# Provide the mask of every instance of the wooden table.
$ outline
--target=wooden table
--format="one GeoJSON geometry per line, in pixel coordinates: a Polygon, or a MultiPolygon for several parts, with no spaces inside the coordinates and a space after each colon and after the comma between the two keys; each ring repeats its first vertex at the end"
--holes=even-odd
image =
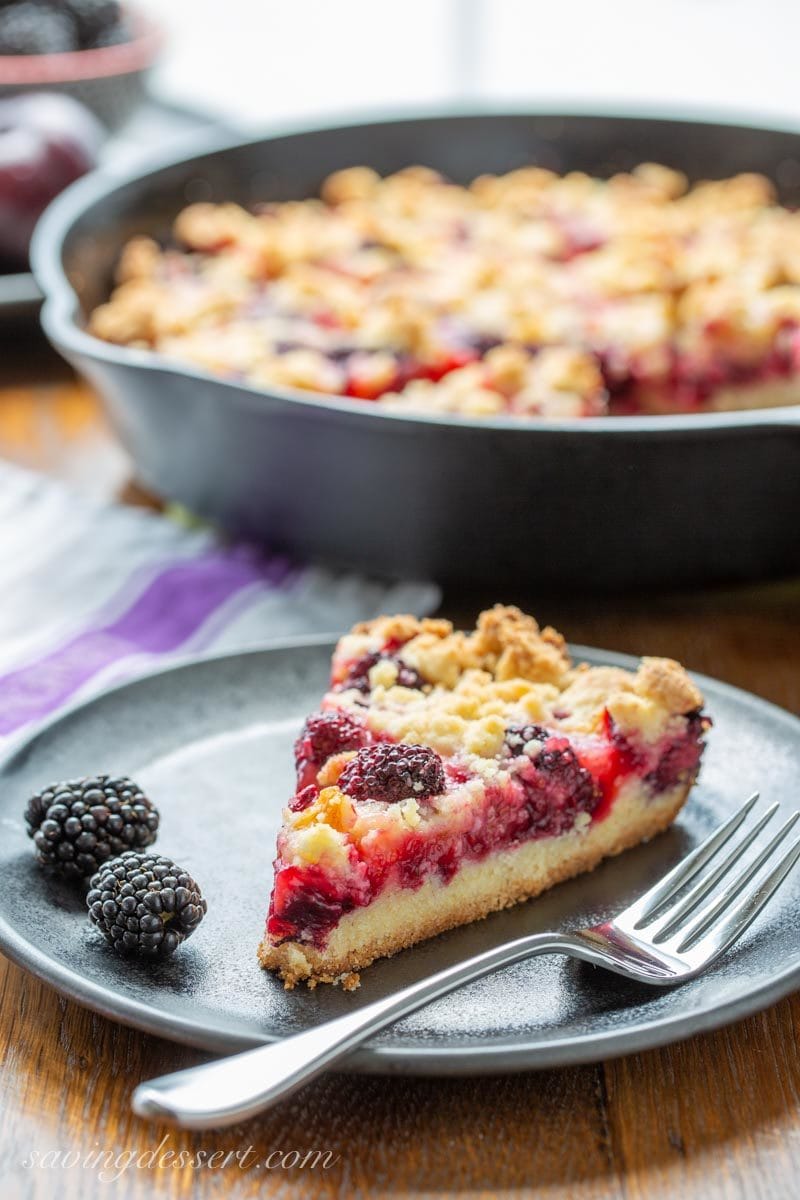
{"type": "MultiPolygon", "coordinates": [[[[191,1196],[363,1197],[468,1195],[473,1198],[541,1194],[561,1200],[652,1200],[680,1196],[684,1200],[789,1200],[800,1193],[800,995],[736,1025],[665,1049],[593,1066],[494,1078],[423,1080],[328,1076],[265,1117],[219,1133],[192,1134],[146,1124],[131,1116],[128,1097],[139,1080],[200,1061],[203,1055],[93,1016],[0,958],[0,1197],[191,1196]],[[25,1166],[53,1150],[84,1156],[106,1152],[122,1156],[102,1180],[95,1169],[25,1166]],[[200,1167],[148,1164],[167,1150],[219,1155],[200,1167]],[[339,1160],[327,1168],[292,1167],[291,1151],[329,1150],[339,1160]],[[141,1165],[122,1166],[142,1154],[141,1165]]],[[[666,654],[800,713],[800,583],[681,595],[664,595],[607,603],[555,597],[509,596],[580,641],[622,651],[666,654]]],[[[127,461],[114,442],[94,397],[42,351],[22,347],[0,379],[0,455],[46,470],[98,494],[120,494],[130,476],[127,461]]],[[[444,607],[448,615],[471,616],[484,597],[449,596],[444,607]]]]}

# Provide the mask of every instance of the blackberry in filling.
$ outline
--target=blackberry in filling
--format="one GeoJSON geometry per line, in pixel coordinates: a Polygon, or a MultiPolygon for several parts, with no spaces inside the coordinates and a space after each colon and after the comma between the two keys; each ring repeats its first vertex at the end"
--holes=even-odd
{"type": "Polygon", "coordinates": [[[704,748],[703,737],[711,725],[710,719],[695,711],[686,717],[686,730],[669,742],[656,767],[645,776],[645,781],[656,795],[662,793],[690,780],[697,770],[704,748]]]}
{"type": "Polygon", "coordinates": [[[544,727],[534,724],[527,724],[522,726],[512,726],[507,730],[504,743],[506,751],[512,758],[522,756],[526,751],[526,746],[533,742],[538,743],[544,743],[550,735],[544,727]]]}
{"type": "Polygon", "coordinates": [[[445,787],[445,774],[441,757],[429,747],[401,744],[381,744],[362,750],[345,768],[339,779],[340,789],[354,799],[362,801],[373,800],[395,803],[411,798],[423,800],[443,792],[445,787]]]}
{"type": "Polygon", "coordinates": [[[371,690],[369,675],[372,668],[382,661],[389,661],[395,664],[397,669],[396,685],[403,687],[420,690],[427,684],[424,678],[414,669],[406,664],[394,652],[387,652],[386,649],[372,652],[359,659],[351,665],[344,679],[339,683],[337,690],[355,689],[366,696],[371,690]]]}
{"type": "MultiPolygon", "coordinates": [[[[580,814],[592,815],[602,800],[601,789],[589,770],[581,765],[568,739],[552,736],[538,726],[525,726],[518,734],[524,738],[523,746],[542,743],[542,747],[530,757],[530,767],[524,766],[516,778],[524,790],[524,806],[528,820],[526,830],[527,836],[557,836],[573,829],[580,814]]],[[[515,750],[514,754],[521,755],[524,750],[515,750]]]]}
{"type": "Polygon", "coordinates": [[[268,930],[275,939],[303,936],[315,944],[323,945],[327,935],[343,915],[356,907],[356,899],[345,890],[337,889],[330,877],[317,867],[287,867],[277,875],[268,918],[268,930]]]}
{"type": "Polygon", "coordinates": [[[684,727],[669,737],[659,748],[658,761],[647,770],[648,758],[644,748],[619,730],[608,713],[604,716],[606,733],[615,750],[617,774],[641,773],[644,782],[655,796],[659,795],[691,780],[697,772],[704,749],[704,736],[712,724],[711,719],[698,710],[686,714],[683,719],[684,727]]]}
{"type": "Polygon", "coordinates": [[[303,775],[308,768],[318,769],[332,756],[346,751],[359,749],[369,741],[369,732],[343,712],[335,710],[318,713],[308,718],[300,735],[294,744],[295,762],[299,777],[303,775]]]}

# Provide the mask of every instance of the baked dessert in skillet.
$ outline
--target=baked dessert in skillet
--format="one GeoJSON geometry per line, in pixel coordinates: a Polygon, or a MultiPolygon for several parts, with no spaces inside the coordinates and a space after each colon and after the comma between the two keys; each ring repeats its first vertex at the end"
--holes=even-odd
{"type": "Polygon", "coordinates": [[[343,170],[326,179],[319,199],[267,204],[251,213],[233,203],[190,205],[174,222],[174,243],[163,248],[145,237],[132,240],[120,258],[116,291],[91,317],[90,330],[108,341],[139,347],[254,386],[295,388],[375,402],[384,410],[469,416],[567,419],[604,415],[692,412],[793,404],[800,398],[800,215],[779,205],[766,178],[750,174],[690,186],[682,173],[652,163],[606,180],[530,167],[459,186],[420,166],[383,178],[364,166],[343,170]]]}
{"type": "Polygon", "coordinates": [[[361,969],[416,942],[533,896],[666,829],[681,809],[697,774],[708,724],[701,693],[680,665],[668,659],[644,658],[636,672],[571,663],[562,635],[513,608],[499,606],[482,614],[472,634],[457,633],[447,621],[386,616],[354,628],[335,648],[330,689],[296,741],[297,790],[286,809],[278,838],[274,885],[259,958],[264,967],[278,971],[286,984],[333,982],[355,987],[361,969]]]}

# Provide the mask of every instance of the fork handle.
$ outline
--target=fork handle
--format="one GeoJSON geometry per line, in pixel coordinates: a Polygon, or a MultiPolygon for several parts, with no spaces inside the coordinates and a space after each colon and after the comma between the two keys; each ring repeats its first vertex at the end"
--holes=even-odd
{"type": "Polygon", "coordinates": [[[187,1128],[202,1129],[227,1126],[265,1110],[332,1065],[378,1031],[432,1001],[495,970],[542,953],[564,953],[606,964],[600,953],[594,955],[587,945],[569,934],[542,934],[527,936],[485,952],[344,1015],[287,1038],[232,1056],[173,1073],[139,1085],[133,1094],[132,1107],[137,1115],[176,1123],[187,1128]]]}

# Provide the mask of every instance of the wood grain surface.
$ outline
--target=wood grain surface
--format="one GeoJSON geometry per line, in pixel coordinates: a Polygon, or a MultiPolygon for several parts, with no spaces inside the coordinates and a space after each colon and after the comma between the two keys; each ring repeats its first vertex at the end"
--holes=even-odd
{"type": "MultiPolygon", "coordinates": [[[[800,1194],[800,1068],[797,1037],[800,995],[736,1025],[662,1050],[577,1069],[460,1080],[417,1080],[331,1075],[310,1086],[269,1115],[218,1133],[186,1133],[141,1122],[129,1113],[130,1090],[142,1079],[202,1060],[200,1054],[93,1016],[0,957],[0,1199],[23,1197],[295,1197],[505,1197],[540,1195],[559,1200],[723,1200],[792,1200],[800,1194]]],[[[635,597],[599,602],[572,596],[509,596],[579,641],[621,651],[667,654],[800,713],[800,582],[693,594],[635,597]]],[[[119,495],[128,476],[128,462],[114,442],[91,391],[68,377],[41,349],[20,351],[0,378],[0,455],[51,472],[94,494],[119,495]]],[[[479,603],[497,597],[452,595],[445,598],[445,615],[471,620],[479,603]]]]}

